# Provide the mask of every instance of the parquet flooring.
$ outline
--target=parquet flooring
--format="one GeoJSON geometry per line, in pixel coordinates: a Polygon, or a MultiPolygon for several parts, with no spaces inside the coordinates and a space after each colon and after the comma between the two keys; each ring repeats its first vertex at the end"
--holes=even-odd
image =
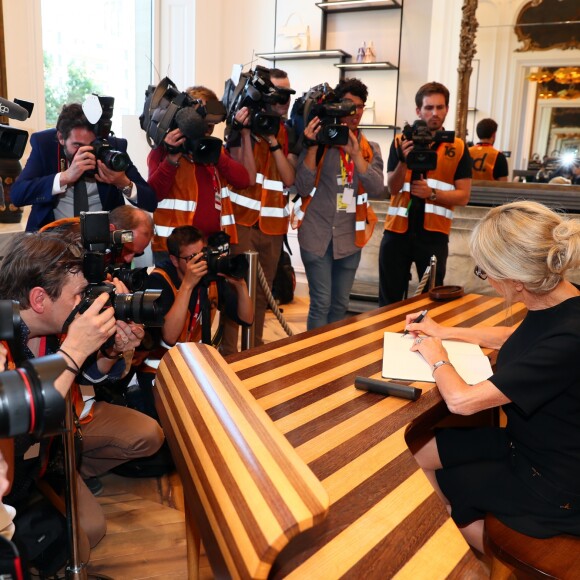
{"type": "MultiPolygon", "coordinates": [[[[101,574],[120,580],[153,579],[187,579],[186,551],[182,488],[179,476],[175,473],[165,477],[135,479],[108,474],[103,477],[104,490],[99,499],[105,512],[107,520],[107,535],[92,552],[88,568],[89,574],[101,574]]],[[[293,303],[282,306],[284,318],[294,334],[305,331],[308,307],[307,288],[299,283],[293,303]]],[[[269,342],[286,337],[286,333],[272,312],[267,312],[264,332],[264,341],[269,342]]],[[[200,571],[200,580],[209,580],[214,578],[206,558],[202,557],[200,571]]]]}

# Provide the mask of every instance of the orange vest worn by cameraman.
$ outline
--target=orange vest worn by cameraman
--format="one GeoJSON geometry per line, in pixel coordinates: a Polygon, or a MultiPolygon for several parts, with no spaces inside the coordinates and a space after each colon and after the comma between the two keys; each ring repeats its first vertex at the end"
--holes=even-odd
{"type": "MultiPolygon", "coordinates": [[[[270,152],[268,143],[266,139],[262,138],[254,146],[254,154],[257,172],[255,185],[242,190],[230,188],[230,196],[237,225],[238,224],[250,227],[259,222],[260,231],[270,235],[283,235],[287,233],[290,213],[289,194],[282,181],[272,152],[270,152]]],[[[277,139],[285,155],[287,155],[288,143],[287,131],[281,124],[277,139]]]]}
{"type": "MultiPolygon", "coordinates": [[[[456,137],[453,144],[441,143],[437,149],[437,168],[432,171],[428,171],[425,179],[429,187],[443,191],[450,191],[456,189],[454,176],[465,149],[465,143],[460,139],[456,137]]],[[[404,184],[400,192],[391,195],[384,229],[397,233],[405,233],[408,229],[408,213],[411,200],[410,185],[412,172],[409,168],[406,173],[404,184]]],[[[425,200],[424,229],[428,231],[440,232],[449,235],[453,217],[453,208],[428,199],[425,200]]],[[[401,135],[397,135],[396,144],[400,141],[401,135]]]]}
{"type": "MultiPolygon", "coordinates": [[[[374,211],[368,202],[368,193],[365,192],[362,184],[359,179],[358,190],[356,197],[355,228],[355,245],[360,248],[364,247],[371,237],[376,223],[378,219],[374,211]]],[[[307,209],[315,194],[319,182],[324,159],[329,147],[325,147],[324,152],[317,166],[317,173],[314,186],[312,190],[308,196],[299,198],[295,203],[292,211],[291,224],[293,229],[299,228],[302,224],[307,209]]],[[[360,133],[359,145],[363,157],[369,164],[373,158],[372,149],[364,135],[360,133]]]]}
{"type": "Polygon", "coordinates": [[[498,157],[499,151],[490,144],[478,144],[469,148],[473,163],[473,178],[475,179],[491,181],[495,180],[493,173],[497,157],[498,157]]]}
{"type": "MultiPolygon", "coordinates": [[[[196,209],[199,192],[196,174],[196,164],[183,160],[175,175],[175,180],[171,190],[170,196],[159,202],[154,214],[155,233],[152,243],[153,251],[167,251],[166,240],[176,226],[192,225],[196,209]]],[[[234,215],[230,198],[230,191],[222,182],[215,166],[210,166],[209,169],[215,171],[215,180],[219,191],[221,202],[221,214],[220,221],[222,229],[229,235],[231,243],[237,243],[237,235],[234,215]]],[[[203,192],[203,194],[214,196],[215,192],[203,192]]]]}
{"type": "MultiPolygon", "coordinates": [[[[188,308],[183,327],[177,342],[200,342],[202,338],[202,329],[199,314],[200,303],[199,298],[196,307],[195,319],[188,308]]],[[[149,353],[140,370],[147,372],[156,372],[163,356],[171,346],[163,342],[160,346],[149,353]]],[[[218,291],[216,282],[212,281],[208,288],[208,299],[210,303],[210,315],[212,324],[217,311],[218,299],[218,291]]],[[[179,291],[166,271],[160,268],[155,268],[150,274],[156,273],[163,277],[170,287],[173,293],[174,299],[179,291]]]]}

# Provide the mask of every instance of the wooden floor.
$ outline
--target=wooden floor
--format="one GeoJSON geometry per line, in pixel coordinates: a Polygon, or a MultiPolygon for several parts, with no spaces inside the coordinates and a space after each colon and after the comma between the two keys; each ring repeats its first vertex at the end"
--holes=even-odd
{"type": "MultiPolygon", "coordinates": [[[[103,494],[99,498],[107,517],[107,535],[92,552],[88,570],[90,574],[101,574],[120,580],[159,578],[186,579],[186,553],[182,487],[177,474],[156,478],[131,479],[107,473],[102,479],[104,486],[103,494]]],[[[306,287],[299,285],[293,302],[281,307],[285,319],[294,335],[305,330],[308,302],[306,287]]],[[[269,342],[286,337],[286,333],[272,313],[268,311],[264,331],[264,341],[269,342]]],[[[206,559],[202,557],[201,580],[214,578],[206,559]]]]}

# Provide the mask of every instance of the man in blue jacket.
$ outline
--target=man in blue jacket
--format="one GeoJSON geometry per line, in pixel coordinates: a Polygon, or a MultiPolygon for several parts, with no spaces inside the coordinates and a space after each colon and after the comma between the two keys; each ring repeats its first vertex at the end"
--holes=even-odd
{"type": "MultiPolygon", "coordinates": [[[[75,103],[64,106],[57,122],[56,128],[38,132],[31,136],[32,151],[24,169],[11,188],[11,202],[17,206],[32,205],[26,231],[34,231],[55,220],[76,215],[81,211],[109,211],[128,202],[146,211],[155,211],[157,204],[155,193],[127,156],[128,166],[124,171],[116,171],[96,157],[93,143],[97,138],[97,127],[88,121],[80,104],[75,103]]],[[[126,155],[127,140],[108,135],[106,139],[110,147],[108,155],[115,151],[126,155]]]]}

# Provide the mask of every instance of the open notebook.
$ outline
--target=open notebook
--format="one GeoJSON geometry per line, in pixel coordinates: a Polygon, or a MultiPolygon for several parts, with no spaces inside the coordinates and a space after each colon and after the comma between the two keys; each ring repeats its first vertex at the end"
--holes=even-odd
{"type": "MultiPolygon", "coordinates": [[[[404,336],[400,333],[384,332],[384,342],[382,376],[386,378],[413,381],[435,382],[432,373],[431,367],[418,352],[414,352],[410,350],[413,340],[411,335],[404,336]]],[[[489,360],[478,345],[455,341],[443,340],[442,342],[449,355],[449,359],[461,377],[469,384],[475,384],[488,378],[493,374],[489,360]]]]}

